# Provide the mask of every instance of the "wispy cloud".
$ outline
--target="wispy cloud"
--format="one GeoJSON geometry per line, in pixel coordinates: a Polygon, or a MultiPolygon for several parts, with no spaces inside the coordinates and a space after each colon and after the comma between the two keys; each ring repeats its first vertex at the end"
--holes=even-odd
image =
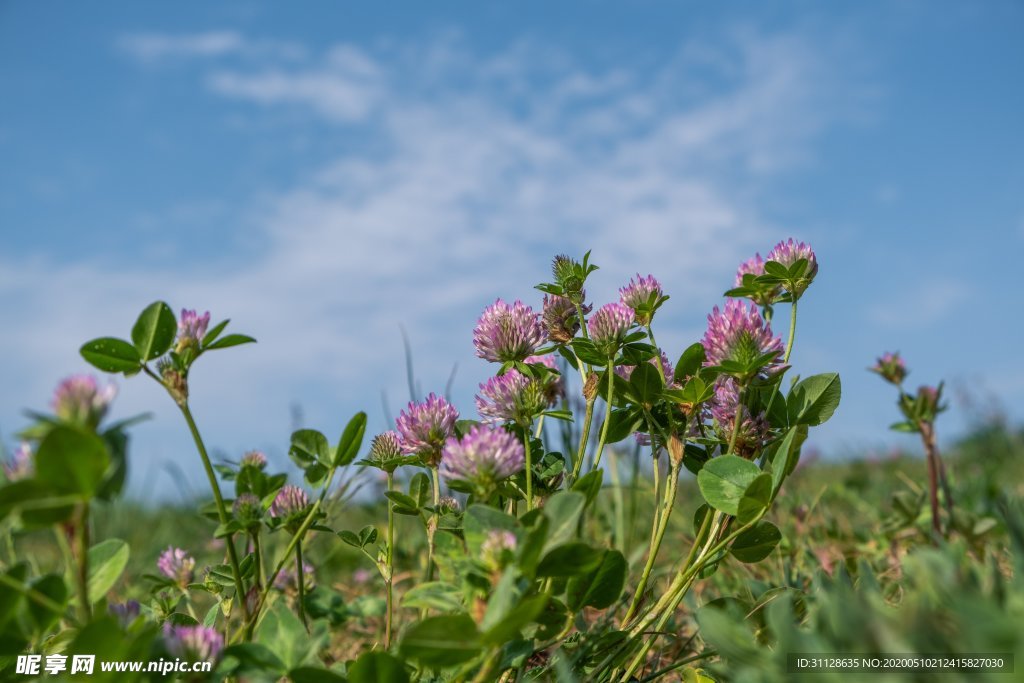
{"type": "MultiPolygon", "coordinates": [[[[456,384],[463,405],[488,369],[472,361],[471,328],[478,311],[497,296],[540,300],[532,285],[544,279],[551,254],[591,250],[603,268],[591,293],[598,303],[637,270],[656,272],[673,296],[672,315],[664,319],[661,340],[674,349],[695,334],[704,311],[728,284],[735,264],[754,249],[765,250],[778,235],[761,208],[776,176],[813,156],[813,139],[839,116],[833,95],[842,72],[825,47],[804,36],[742,34],[715,46],[689,46],[661,70],[590,72],[557,51],[526,44],[492,55],[473,54],[452,38],[389,52],[339,45],[316,59],[290,64],[285,56],[226,64],[222,57],[255,54],[263,43],[225,32],[185,36],[128,36],[120,44],[141,60],[190,55],[204,59],[204,85],[213,96],[269,107],[291,106],[336,126],[355,126],[373,152],[340,153],[296,185],[252,200],[261,207],[259,256],[215,272],[182,262],[164,270],[139,270],[128,264],[113,274],[87,262],[67,266],[44,259],[18,263],[1,257],[0,302],[20,319],[19,327],[0,330],[0,352],[6,372],[35,396],[45,395],[54,367],[78,367],[73,351],[84,338],[128,328],[136,311],[156,297],[229,315],[262,343],[205,372],[194,394],[209,405],[232,406],[219,414],[221,435],[247,429],[259,443],[284,433],[287,402],[308,397],[320,404],[306,411],[313,424],[374,403],[381,388],[401,396],[399,323],[411,330],[426,386],[442,386],[453,361],[470,365],[456,384]]],[[[130,406],[168,412],[157,394],[141,390],[124,394],[130,406]]],[[[24,399],[7,392],[0,407],[9,416],[24,399]]]]}
{"type": "Polygon", "coordinates": [[[868,317],[874,322],[890,327],[907,328],[922,327],[942,321],[963,305],[970,297],[972,289],[968,283],[955,279],[937,279],[933,278],[887,296],[885,302],[877,302],[868,308],[868,317]]]}
{"type": "Polygon", "coordinates": [[[191,34],[133,33],[121,36],[117,42],[118,48],[140,61],[150,63],[171,59],[192,58],[213,58],[231,55],[240,55],[248,57],[264,56],[287,59],[296,59],[304,55],[305,51],[298,44],[282,41],[255,41],[247,39],[235,30],[218,30],[191,34]]]}

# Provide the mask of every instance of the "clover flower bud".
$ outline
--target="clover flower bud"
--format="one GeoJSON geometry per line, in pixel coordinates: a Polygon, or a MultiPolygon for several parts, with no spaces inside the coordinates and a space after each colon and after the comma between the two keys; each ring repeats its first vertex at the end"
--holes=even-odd
{"type": "MultiPolygon", "coordinates": [[[[298,575],[294,565],[281,571],[274,580],[274,588],[282,592],[289,593],[297,593],[298,589],[298,575]]],[[[303,563],[303,586],[305,590],[310,590],[316,586],[315,573],[315,568],[311,565],[307,563],[303,563]]]]}
{"type": "Polygon", "coordinates": [[[112,401],[118,392],[114,383],[100,387],[95,377],[88,375],[73,375],[61,381],[54,394],[51,404],[57,417],[61,420],[91,429],[95,429],[106,414],[112,401]]]}
{"type": "Polygon", "coordinates": [[[157,362],[157,369],[158,373],[161,378],[166,389],[173,399],[180,405],[184,405],[187,401],[189,394],[189,390],[187,378],[185,373],[178,369],[172,361],[168,359],[163,359],[157,362]]]}
{"type": "Polygon", "coordinates": [[[31,450],[30,444],[26,442],[21,442],[11,455],[11,458],[3,463],[3,471],[6,479],[10,482],[21,480],[33,476],[34,472],[34,456],[31,450]]]}
{"type": "Polygon", "coordinates": [[[796,242],[792,237],[787,240],[778,244],[768,253],[767,260],[778,262],[788,268],[792,267],[796,262],[802,259],[808,261],[802,275],[795,281],[793,294],[794,298],[799,298],[814,279],[818,271],[818,265],[814,251],[810,246],[802,242],[796,242]]]}
{"type": "Polygon", "coordinates": [[[243,493],[234,501],[232,510],[235,517],[242,525],[248,529],[258,527],[259,523],[263,516],[263,510],[261,501],[257,496],[251,493],[243,493]]]}
{"type": "Polygon", "coordinates": [[[178,339],[175,349],[180,355],[189,348],[194,352],[199,350],[201,341],[206,334],[210,319],[210,312],[206,312],[199,316],[195,310],[182,309],[178,324],[178,339]]]}
{"type": "Polygon", "coordinates": [[[180,587],[184,588],[193,581],[194,577],[195,560],[183,549],[170,546],[158,557],[157,566],[162,574],[171,579],[180,587]]]}
{"type": "Polygon", "coordinates": [[[764,322],[755,304],[744,305],[740,300],[730,299],[721,312],[716,305],[708,318],[707,330],[701,342],[704,348],[706,357],[705,366],[716,366],[728,361],[749,367],[758,366],[757,375],[767,378],[787,368],[782,362],[783,346],[781,339],[773,335],[770,324],[764,322]]]}
{"type": "Polygon", "coordinates": [[[583,288],[584,278],[582,265],[565,254],[554,256],[552,264],[552,273],[555,280],[563,290],[567,298],[574,304],[580,304],[584,301],[585,295],[583,288]]]}
{"type": "Polygon", "coordinates": [[[588,326],[591,340],[597,349],[607,357],[612,358],[621,346],[628,332],[635,320],[634,310],[627,306],[617,302],[604,305],[589,319],[588,326]]]}
{"type": "Polygon", "coordinates": [[[394,431],[386,431],[374,437],[371,443],[369,454],[369,460],[385,471],[392,472],[397,468],[398,462],[402,455],[401,439],[398,433],[394,431]]]}
{"type": "Polygon", "coordinates": [[[481,561],[492,572],[499,572],[514,560],[518,544],[516,535],[510,531],[496,530],[490,530],[481,545],[481,561]]]}
{"type": "Polygon", "coordinates": [[[169,623],[164,626],[164,642],[169,653],[178,658],[195,662],[210,661],[215,661],[223,649],[224,643],[223,637],[215,628],[198,625],[192,626],[173,626],[169,623]]]}
{"type": "Polygon", "coordinates": [[[268,463],[266,455],[262,451],[256,450],[252,450],[245,453],[241,459],[240,464],[241,467],[249,467],[261,470],[265,469],[268,463]]]}
{"type": "Polygon", "coordinates": [[[493,377],[479,386],[480,392],[475,398],[478,411],[485,421],[491,423],[507,421],[523,425],[529,424],[535,415],[546,407],[545,387],[542,383],[513,369],[502,375],[493,377]]]}
{"type": "Polygon", "coordinates": [[[284,486],[279,490],[270,506],[270,515],[274,518],[284,520],[286,528],[294,532],[302,522],[311,505],[308,495],[301,487],[289,484],[284,486]]]}
{"type": "Polygon", "coordinates": [[[725,442],[734,444],[733,453],[745,457],[750,457],[760,452],[769,434],[769,425],[764,414],[752,415],[749,409],[740,403],[739,387],[735,379],[723,375],[716,383],[714,397],[710,403],[710,412],[716,423],[720,438],[725,442]],[[733,442],[733,432],[736,422],[737,410],[741,411],[739,427],[733,442]]]}
{"type": "Polygon", "coordinates": [[[130,600],[122,603],[110,603],[108,606],[108,613],[116,619],[122,628],[126,628],[131,625],[140,614],[140,603],[135,600],[130,600]]]}
{"type": "MultiPolygon", "coordinates": [[[[742,263],[737,270],[735,281],[735,287],[744,287],[744,276],[748,274],[758,277],[765,274],[764,268],[765,262],[758,252],[755,256],[742,263]]],[[[769,306],[773,304],[781,293],[783,289],[778,285],[765,285],[756,287],[754,292],[747,295],[749,299],[759,306],[769,306]]]]}
{"type": "Polygon", "coordinates": [[[650,325],[654,314],[665,298],[661,284],[651,275],[644,277],[637,273],[636,279],[631,279],[628,284],[619,290],[621,303],[633,310],[636,321],[639,325],[646,326],[650,325]]]}
{"type": "Polygon", "coordinates": [[[451,496],[444,496],[440,498],[437,506],[440,514],[447,514],[445,513],[457,514],[462,510],[458,500],[451,496]]]}
{"type": "Polygon", "coordinates": [[[886,352],[876,360],[876,365],[868,369],[878,374],[887,381],[897,386],[901,385],[908,373],[904,360],[900,357],[899,353],[886,352]]]}
{"type": "Polygon", "coordinates": [[[497,484],[522,470],[525,463],[525,451],[521,442],[511,433],[503,429],[495,429],[482,425],[474,425],[462,439],[448,438],[441,461],[440,472],[447,480],[457,480],[471,483],[485,498],[497,484]]]}
{"type": "MultiPolygon", "coordinates": [[[[548,378],[542,381],[542,391],[545,403],[547,407],[553,407],[558,401],[558,400],[566,395],[564,378],[560,374],[549,374],[548,378]]],[[[548,354],[541,356],[533,356],[529,357],[524,361],[528,364],[541,364],[554,373],[558,373],[557,363],[553,355],[548,354]]]]}
{"type": "MultiPolygon", "coordinates": [[[[548,337],[555,342],[563,344],[570,343],[580,328],[580,324],[576,305],[567,297],[555,295],[544,295],[541,318],[548,337]]],[[[591,312],[593,306],[581,304],[581,310],[584,316],[591,312]]],[[[586,293],[582,290],[580,299],[585,299],[586,293]]]]}
{"type": "Polygon", "coordinates": [[[418,456],[423,463],[431,467],[436,467],[440,459],[442,451],[448,438],[454,434],[455,424],[459,417],[459,413],[447,400],[432,393],[421,403],[410,402],[405,410],[401,411],[396,421],[396,431],[398,432],[403,453],[418,456]]]}

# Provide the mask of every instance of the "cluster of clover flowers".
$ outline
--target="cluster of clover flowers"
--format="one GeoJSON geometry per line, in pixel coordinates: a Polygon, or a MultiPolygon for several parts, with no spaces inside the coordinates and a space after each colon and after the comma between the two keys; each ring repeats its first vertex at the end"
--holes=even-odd
{"type": "MultiPolygon", "coordinates": [[[[551,410],[566,393],[566,384],[554,359],[557,352],[579,371],[586,406],[578,449],[572,461],[568,485],[578,478],[586,455],[601,379],[593,368],[608,367],[605,414],[591,467],[599,468],[613,413],[614,374],[627,381],[638,365],[619,353],[629,345],[646,338],[654,352],[647,359],[659,374],[663,386],[679,389],[690,377],[677,375],[667,355],[657,346],[652,325],[657,311],[669,298],[653,275],[638,275],[619,290],[619,299],[593,310],[584,290],[586,279],[597,267],[589,263],[589,251],[581,262],[559,255],[553,263],[554,282],[536,286],[545,294],[540,312],[519,300],[509,303],[500,298],[484,310],[472,333],[477,356],[500,366],[495,375],[480,385],[474,401],[481,420],[464,430],[458,428],[460,413],[447,399],[432,393],[422,402],[410,402],[397,418],[394,429],[374,437],[367,462],[387,471],[389,491],[396,467],[407,464],[428,467],[432,473],[435,516],[441,512],[440,477],[454,490],[470,493],[476,502],[507,501],[512,512],[522,499],[528,511],[534,508],[534,463],[531,457],[531,436],[539,437],[545,416],[573,419],[570,413],[551,410]]],[[[702,341],[703,365],[721,370],[708,400],[698,400],[699,410],[680,408],[679,423],[689,424],[683,437],[703,435],[706,422],[728,448],[722,451],[750,458],[761,451],[771,431],[765,415],[745,407],[744,391],[750,384],[775,381],[787,369],[795,332],[797,302],[818,273],[818,263],[810,246],[790,239],[775,246],[764,259],[759,254],[740,265],[729,300],[723,308],[713,307],[702,341]],[[789,343],[785,345],[772,331],[770,322],[774,306],[783,301],[791,304],[789,343]]],[[[667,429],[652,418],[635,434],[639,442],[651,445],[653,457],[672,450],[672,474],[655,517],[647,563],[624,624],[635,615],[665,532],[674,501],[682,447],[669,412],[667,429]]],[[[485,547],[508,550],[509,541],[496,534],[485,547]]],[[[434,526],[428,525],[428,569],[432,560],[434,526]]],[[[659,499],[658,468],[655,464],[655,499],[659,499]]],[[[391,521],[389,517],[388,572],[390,576],[391,521]]],[[[390,582],[387,619],[390,624],[390,582]]]]}
{"type": "MultiPolygon", "coordinates": [[[[638,276],[619,290],[619,300],[594,309],[586,300],[585,281],[597,267],[589,263],[589,253],[579,262],[561,255],[553,263],[554,282],[537,286],[545,294],[540,312],[518,300],[511,304],[500,299],[484,310],[472,334],[477,356],[500,366],[495,376],[480,385],[475,404],[482,420],[463,431],[457,428],[460,413],[445,399],[432,393],[422,402],[411,402],[398,416],[393,430],[374,437],[368,461],[386,472],[390,491],[395,470],[402,465],[426,466],[433,474],[433,521],[427,524],[429,573],[433,564],[433,535],[441,512],[458,504],[440,496],[442,476],[452,490],[470,493],[477,502],[493,502],[496,495],[508,500],[512,509],[523,499],[528,510],[535,508],[531,435],[541,433],[545,416],[573,419],[570,413],[551,410],[568,389],[553,356],[557,352],[578,368],[586,406],[578,449],[572,459],[568,485],[581,476],[602,378],[606,377],[606,409],[591,467],[599,467],[611,424],[615,377],[628,380],[640,363],[650,362],[665,387],[681,387],[691,376],[681,375],[657,345],[652,327],[656,312],[669,299],[654,276],[638,276]],[[653,353],[639,360],[623,351],[646,337],[653,353]],[[608,368],[601,377],[593,369],[608,368]]],[[[748,386],[774,381],[787,369],[794,341],[797,303],[817,273],[816,255],[808,245],[790,240],[778,244],[764,259],[758,254],[740,266],[726,306],[713,308],[701,343],[703,366],[719,370],[710,395],[666,415],[668,425],[648,414],[636,433],[639,441],[650,444],[654,458],[670,453],[670,473],[663,495],[659,494],[658,467],[654,468],[655,499],[664,500],[656,510],[646,566],[623,623],[640,635],[677,606],[690,583],[675,584],[641,619],[637,612],[673,508],[683,442],[710,427],[723,445],[722,452],[753,458],[769,438],[769,421],[744,401],[748,386]],[[770,329],[774,305],[791,303],[789,339],[786,345],[770,329]]],[[[217,338],[228,321],[209,329],[210,315],[184,309],[164,350],[149,347],[137,354],[117,339],[103,338],[82,347],[87,360],[107,371],[144,372],[165,387],[185,416],[210,480],[222,526],[234,522],[242,530],[263,516],[263,501],[248,492],[237,497],[229,513],[188,405],[188,374],[193,363],[204,352],[254,340],[241,334],[217,338]],[[155,373],[145,363],[158,357],[155,373]]],[[[246,627],[240,633],[249,634],[272,585],[283,590],[295,584],[300,596],[313,571],[301,558],[301,537],[316,517],[317,506],[300,486],[280,486],[267,512],[276,525],[291,530],[297,563],[292,577],[280,563],[261,591],[258,584],[246,593],[231,532],[225,538],[231,571],[246,627]]],[[[53,405],[58,416],[96,428],[116,392],[112,384],[101,388],[92,377],[74,377],[61,384],[53,405]]],[[[167,649],[210,660],[224,646],[223,636],[214,629],[202,626],[167,626],[167,649]]],[[[160,558],[157,569],[184,592],[193,578],[194,561],[184,550],[171,547],[160,558]]],[[[386,646],[391,637],[394,523],[390,504],[385,564],[381,569],[387,589],[386,646]]],[[[9,479],[31,474],[31,450],[23,444],[4,468],[9,479]]],[[[507,553],[515,540],[496,535],[485,544],[489,554],[507,553]]],[[[160,324],[173,317],[160,302],[143,313],[160,324]]],[[[134,619],[139,605],[128,603],[111,608],[121,619],[134,619]]],[[[242,466],[262,470],[266,463],[261,454],[251,454],[242,466]]],[[[633,670],[654,641],[650,640],[629,669],[633,670]]]]}

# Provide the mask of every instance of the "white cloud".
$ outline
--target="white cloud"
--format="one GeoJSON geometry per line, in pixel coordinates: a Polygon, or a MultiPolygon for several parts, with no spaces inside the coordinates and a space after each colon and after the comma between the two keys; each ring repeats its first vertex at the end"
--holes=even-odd
{"type": "MultiPolygon", "coordinates": [[[[268,207],[260,226],[267,247],[260,256],[225,270],[137,270],[128,263],[113,273],[86,262],[68,267],[42,259],[22,264],[3,259],[0,299],[21,321],[0,331],[0,354],[11,381],[26,391],[4,394],[0,414],[11,415],[30,397],[41,401],[52,384],[54,368],[78,367],[74,349],[86,338],[128,329],[136,312],[154,298],[211,309],[260,339],[259,347],[229,352],[197,374],[196,400],[219,425],[213,436],[226,446],[246,447],[245,429],[258,444],[286,434],[288,402],[305,400],[311,424],[327,427],[360,406],[375,413],[380,389],[388,389],[396,408],[404,387],[399,324],[410,330],[425,389],[441,388],[454,361],[463,364],[456,390],[463,404],[488,369],[472,358],[470,330],[479,311],[497,296],[540,302],[533,285],[545,278],[551,254],[592,249],[600,270],[590,294],[600,304],[636,270],[655,273],[673,296],[659,341],[676,351],[687,343],[732,276],[733,266],[754,249],[766,250],[779,235],[759,207],[775,175],[811,157],[814,136],[838,115],[832,93],[840,76],[818,46],[797,35],[767,37],[745,34],[726,48],[682,50],[679,58],[655,73],[590,71],[527,45],[489,57],[468,53],[454,40],[377,54],[339,45],[313,64],[266,63],[228,67],[214,57],[250,54],[253,42],[227,31],[190,37],[133,36],[123,45],[142,60],[189,55],[211,58],[205,84],[214,95],[270,107],[287,104],[339,125],[354,125],[375,142],[373,154],[342,154],[295,186],[253,201],[268,207]],[[724,66],[715,87],[699,84],[710,54],[724,66]]],[[[166,400],[134,379],[122,398],[130,408],[157,410],[161,424],[177,426],[166,400]]],[[[175,448],[151,439],[144,443],[168,458],[175,448]]]]}
{"type": "Polygon", "coordinates": [[[895,294],[887,295],[885,301],[874,304],[868,308],[868,316],[872,321],[886,326],[907,328],[922,327],[939,322],[951,314],[969,299],[972,287],[967,283],[954,279],[928,279],[905,291],[895,294]]]}
{"type": "Polygon", "coordinates": [[[304,50],[296,44],[282,41],[250,41],[237,31],[227,30],[220,30],[188,34],[134,33],[121,36],[117,44],[120,49],[140,61],[150,63],[170,59],[193,58],[210,58],[237,55],[253,57],[262,55],[284,59],[295,59],[304,55],[304,50]]]}

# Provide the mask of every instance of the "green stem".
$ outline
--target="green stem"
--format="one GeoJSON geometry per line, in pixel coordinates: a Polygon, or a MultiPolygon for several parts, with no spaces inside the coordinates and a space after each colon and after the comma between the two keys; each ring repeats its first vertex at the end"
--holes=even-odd
{"type": "Polygon", "coordinates": [[[77,531],[78,565],[77,584],[81,610],[84,624],[91,620],[91,604],[88,592],[88,582],[89,570],[88,561],[89,539],[89,502],[83,502],[80,509],[77,531]]]}
{"type": "Polygon", "coordinates": [[[265,569],[265,565],[263,561],[261,544],[258,530],[252,534],[254,555],[255,555],[256,567],[256,575],[258,578],[261,585],[266,583],[265,569]]]}
{"type": "Polygon", "coordinates": [[[433,578],[434,558],[434,536],[439,520],[440,484],[438,467],[430,467],[432,476],[432,496],[434,511],[433,513],[432,524],[428,523],[427,533],[428,541],[428,552],[426,572],[426,580],[430,582],[433,578]]]}
{"type": "Polygon", "coordinates": [[[612,403],[614,391],[614,368],[613,359],[609,358],[606,370],[606,374],[608,378],[608,385],[606,399],[606,409],[601,433],[594,461],[593,468],[596,470],[599,466],[606,441],[610,423],[612,411],[612,403]]]}
{"type": "Polygon", "coordinates": [[[304,571],[302,551],[302,543],[300,539],[295,548],[297,583],[297,600],[296,609],[302,623],[308,632],[309,629],[305,613],[304,604],[305,593],[304,584],[304,571]]]}
{"type": "Polygon", "coordinates": [[[575,461],[573,465],[573,470],[571,479],[568,483],[570,485],[578,479],[585,456],[587,443],[588,443],[594,408],[596,398],[587,398],[583,429],[575,461]]]}
{"type": "MultiPolygon", "coordinates": [[[[678,575],[669,589],[649,615],[630,631],[633,637],[642,635],[651,624],[657,622],[654,632],[645,642],[641,650],[633,660],[621,679],[622,683],[629,681],[648,653],[663,628],[688,591],[706,559],[716,555],[742,533],[758,522],[764,513],[735,530],[719,542],[712,545],[717,534],[717,527],[709,533],[707,540],[699,555],[678,575]]],[[[720,525],[723,517],[716,513],[716,519],[712,526],[720,525]]],[[[705,517],[706,523],[709,517],[705,517]]]]}
{"type": "Polygon", "coordinates": [[[795,298],[792,303],[789,330],[789,336],[783,360],[784,364],[788,364],[792,351],[795,337],[797,314],[797,301],[795,298]]]}
{"type": "MultiPolygon", "coordinates": [[[[221,524],[226,526],[230,520],[220,488],[208,454],[187,402],[183,402],[178,404],[181,411],[187,423],[197,449],[201,457],[210,486],[214,496],[219,518],[221,524]]],[[[228,534],[225,539],[236,592],[236,601],[240,603],[244,620],[249,620],[250,616],[246,599],[246,595],[242,580],[237,553],[234,543],[234,534],[228,534]]]]}
{"type": "MultiPolygon", "coordinates": [[[[390,500],[387,501],[388,515],[387,546],[386,561],[387,565],[386,596],[386,612],[384,646],[385,651],[389,650],[391,643],[393,604],[393,585],[394,567],[393,560],[394,538],[394,516],[393,505],[390,500]]],[[[394,476],[392,471],[387,471],[387,488],[389,492],[393,490],[393,480],[394,476]]]]}
{"type": "Polygon", "coordinates": [[[265,583],[253,610],[248,617],[245,629],[239,629],[239,633],[245,633],[246,637],[251,637],[254,628],[259,614],[268,596],[274,582],[289,560],[296,547],[311,526],[329,490],[337,468],[331,467],[324,487],[301,525],[292,537],[281,558],[265,583]]]}
{"type": "Polygon", "coordinates": [[[63,615],[73,626],[79,623],[70,614],[66,614],[66,610],[64,606],[56,602],[47,596],[13,578],[6,573],[0,573],[0,582],[24,595],[31,600],[55,614],[63,615]]]}
{"type": "Polygon", "coordinates": [[[627,612],[622,621],[623,626],[627,625],[641,602],[662,543],[675,502],[678,484],[679,467],[671,462],[664,500],[659,504],[665,509],[659,511],[655,516],[655,523],[652,534],[647,560],[638,585],[634,594],[627,612]]]}

